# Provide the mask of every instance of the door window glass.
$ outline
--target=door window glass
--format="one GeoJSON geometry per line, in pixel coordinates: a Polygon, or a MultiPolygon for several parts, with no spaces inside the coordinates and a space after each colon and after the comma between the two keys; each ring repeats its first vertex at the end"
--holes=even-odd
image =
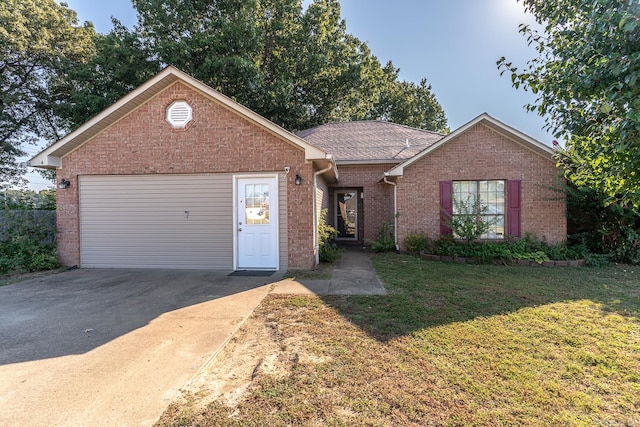
{"type": "Polygon", "coordinates": [[[357,222],[356,218],[357,200],[357,191],[349,191],[347,192],[339,192],[336,194],[337,202],[336,210],[337,222],[337,229],[339,233],[339,238],[356,238],[356,230],[357,222]]]}
{"type": "Polygon", "coordinates": [[[269,224],[269,184],[245,184],[245,224],[269,224]]]}

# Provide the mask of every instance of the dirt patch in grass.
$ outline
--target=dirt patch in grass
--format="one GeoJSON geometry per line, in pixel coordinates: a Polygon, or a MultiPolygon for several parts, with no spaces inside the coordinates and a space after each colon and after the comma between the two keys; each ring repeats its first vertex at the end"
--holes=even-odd
{"type": "Polygon", "coordinates": [[[320,263],[315,269],[311,270],[305,270],[289,271],[285,274],[283,278],[292,278],[298,280],[329,280],[332,278],[335,265],[332,263],[320,263]]]}
{"type": "Polygon", "coordinates": [[[313,350],[313,337],[307,329],[304,312],[324,305],[318,297],[301,296],[297,297],[277,296],[270,296],[245,323],[221,352],[183,392],[182,400],[171,404],[158,423],[159,426],[180,425],[186,421],[188,425],[232,425],[244,417],[238,417],[239,412],[253,392],[258,391],[264,397],[275,396],[286,393],[275,385],[279,382],[285,384],[299,365],[314,365],[324,361],[324,357],[313,350]],[[276,390],[269,391],[263,388],[266,383],[275,386],[276,390]]]}
{"type": "Polygon", "coordinates": [[[353,425],[640,425],[640,271],[625,267],[562,270],[525,267],[467,266],[431,262],[402,256],[388,255],[375,257],[374,264],[390,295],[363,297],[268,296],[221,354],[165,413],[157,425],[234,426],[353,425]]]}

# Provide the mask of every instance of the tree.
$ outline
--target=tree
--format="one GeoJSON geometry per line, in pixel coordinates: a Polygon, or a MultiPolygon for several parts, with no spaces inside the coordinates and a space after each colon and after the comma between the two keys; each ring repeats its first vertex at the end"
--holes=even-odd
{"type": "Polygon", "coordinates": [[[295,129],[297,123],[304,121],[306,111],[299,101],[300,88],[296,80],[297,66],[302,29],[300,18],[302,11],[302,6],[300,0],[263,0],[258,3],[256,13],[259,32],[259,41],[260,49],[255,60],[260,72],[259,77],[262,90],[254,100],[254,108],[264,116],[286,128],[295,129]]]}
{"type": "Polygon", "coordinates": [[[180,1],[148,0],[132,0],[138,13],[139,31],[143,38],[143,42],[158,58],[164,64],[173,65],[227,95],[250,107],[260,88],[260,72],[256,59],[261,52],[259,28],[256,13],[258,0],[184,0],[180,1]]]}
{"type": "Polygon", "coordinates": [[[0,172],[4,186],[22,183],[20,176],[25,170],[16,164],[16,158],[24,153],[22,149],[25,144],[33,143],[42,138],[49,141],[56,140],[68,130],[58,116],[53,113],[52,106],[70,95],[59,91],[59,84],[64,78],[64,71],[74,64],[81,63],[94,53],[92,38],[95,32],[90,24],[78,25],[76,13],[64,4],[58,4],[53,0],[3,0],[0,4],[0,172]]]}
{"type": "Polygon", "coordinates": [[[399,81],[398,74],[400,70],[394,67],[390,61],[384,68],[386,83],[383,87],[379,102],[372,113],[372,118],[385,120],[418,128],[431,130],[444,133],[449,133],[446,116],[442,108],[431,91],[431,86],[424,77],[419,84],[405,81],[399,81]]]}
{"type": "Polygon", "coordinates": [[[111,105],[160,71],[161,67],[153,52],[143,45],[140,34],[129,29],[113,18],[113,28],[108,34],[94,34],[95,54],[83,63],[76,64],[65,71],[64,78],[57,82],[58,91],[69,95],[52,106],[52,111],[65,124],[65,128],[73,130],[104,109],[111,105]]]}
{"type": "Polygon", "coordinates": [[[613,201],[628,202],[640,207],[640,2],[636,0],[561,0],[554,2],[539,0],[523,0],[525,7],[544,28],[543,33],[523,24],[520,30],[535,47],[540,56],[529,61],[522,70],[503,58],[497,63],[502,72],[510,73],[514,87],[522,86],[538,95],[535,104],[527,105],[528,110],[537,112],[546,119],[546,126],[558,136],[566,138],[566,149],[558,154],[559,164],[565,167],[566,176],[579,187],[588,186],[603,192],[613,201]]]}
{"type": "Polygon", "coordinates": [[[397,74],[387,74],[366,44],[347,32],[345,20],[341,18],[339,0],[313,0],[303,12],[302,0],[252,0],[241,2],[229,0],[188,0],[167,2],[158,0],[133,0],[139,15],[139,33],[146,48],[163,63],[174,65],[287,129],[294,131],[333,121],[365,119],[386,119],[438,130],[446,128],[446,118],[425,81],[418,85],[397,81],[397,74]],[[410,108],[417,108],[418,112],[409,114],[410,108]],[[386,97],[382,94],[385,90],[390,94],[386,97]]]}
{"type": "Polygon", "coordinates": [[[107,34],[96,34],[91,24],[79,25],[74,11],[52,0],[4,0],[0,5],[0,149],[0,166],[5,186],[19,182],[22,169],[14,162],[24,144],[38,140],[53,142],[74,129],[151,77],[166,65],[174,65],[281,126],[293,131],[333,121],[368,119],[390,120],[435,130],[446,128],[446,118],[425,81],[417,84],[398,81],[396,69],[390,64],[391,74],[384,70],[366,44],[347,32],[338,0],[313,0],[304,11],[300,0],[133,0],[140,23],[131,31],[115,20],[113,29],[107,34]]]}
{"type": "Polygon", "coordinates": [[[49,189],[36,192],[32,190],[20,189],[9,189],[0,193],[0,209],[9,210],[56,210],[56,197],[55,190],[49,189]]]}
{"type": "Polygon", "coordinates": [[[332,121],[342,121],[363,118],[373,107],[379,96],[383,75],[378,61],[371,54],[367,46],[346,31],[346,22],[341,17],[340,3],[336,0],[315,0],[308,7],[301,19],[302,25],[301,45],[296,76],[300,86],[300,101],[308,114],[305,121],[294,128],[298,129],[311,127],[332,121]]]}

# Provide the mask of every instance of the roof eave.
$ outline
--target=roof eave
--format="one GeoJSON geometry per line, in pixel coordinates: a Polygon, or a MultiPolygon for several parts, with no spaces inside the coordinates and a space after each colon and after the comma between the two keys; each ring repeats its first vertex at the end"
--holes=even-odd
{"type": "Polygon", "coordinates": [[[56,169],[61,167],[62,162],[61,157],[48,155],[42,152],[26,162],[29,167],[36,167],[46,169],[56,169]]]}
{"type": "Polygon", "coordinates": [[[337,183],[339,179],[339,174],[338,167],[336,163],[335,159],[331,154],[326,154],[324,159],[316,159],[312,160],[313,163],[318,171],[327,170],[320,175],[325,175],[330,177],[337,183]]]}
{"type": "Polygon", "coordinates": [[[394,164],[398,164],[400,161],[396,159],[391,160],[379,159],[374,160],[337,160],[336,162],[338,166],[359,165],[382,165],[386,164],[389,165],[394,164]]]}

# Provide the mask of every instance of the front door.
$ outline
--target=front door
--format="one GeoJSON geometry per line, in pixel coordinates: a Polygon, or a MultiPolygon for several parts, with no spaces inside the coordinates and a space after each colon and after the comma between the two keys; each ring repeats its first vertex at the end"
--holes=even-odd
{"type": "Polygon", "coordinates": [[[237,178],[237,248],[238,252],[237,269],[278,269],[278,204],[277,181],[275,177],[266,178],[237,178]]]}
{"type": "Polygon", "coordinates": [[[338,233],[338,239],[351,240],[357,240],[358,220],[358,214],[357,210],[358,202],[358,191],[354,190],[335,190],[335,222],[338,233]]]}

